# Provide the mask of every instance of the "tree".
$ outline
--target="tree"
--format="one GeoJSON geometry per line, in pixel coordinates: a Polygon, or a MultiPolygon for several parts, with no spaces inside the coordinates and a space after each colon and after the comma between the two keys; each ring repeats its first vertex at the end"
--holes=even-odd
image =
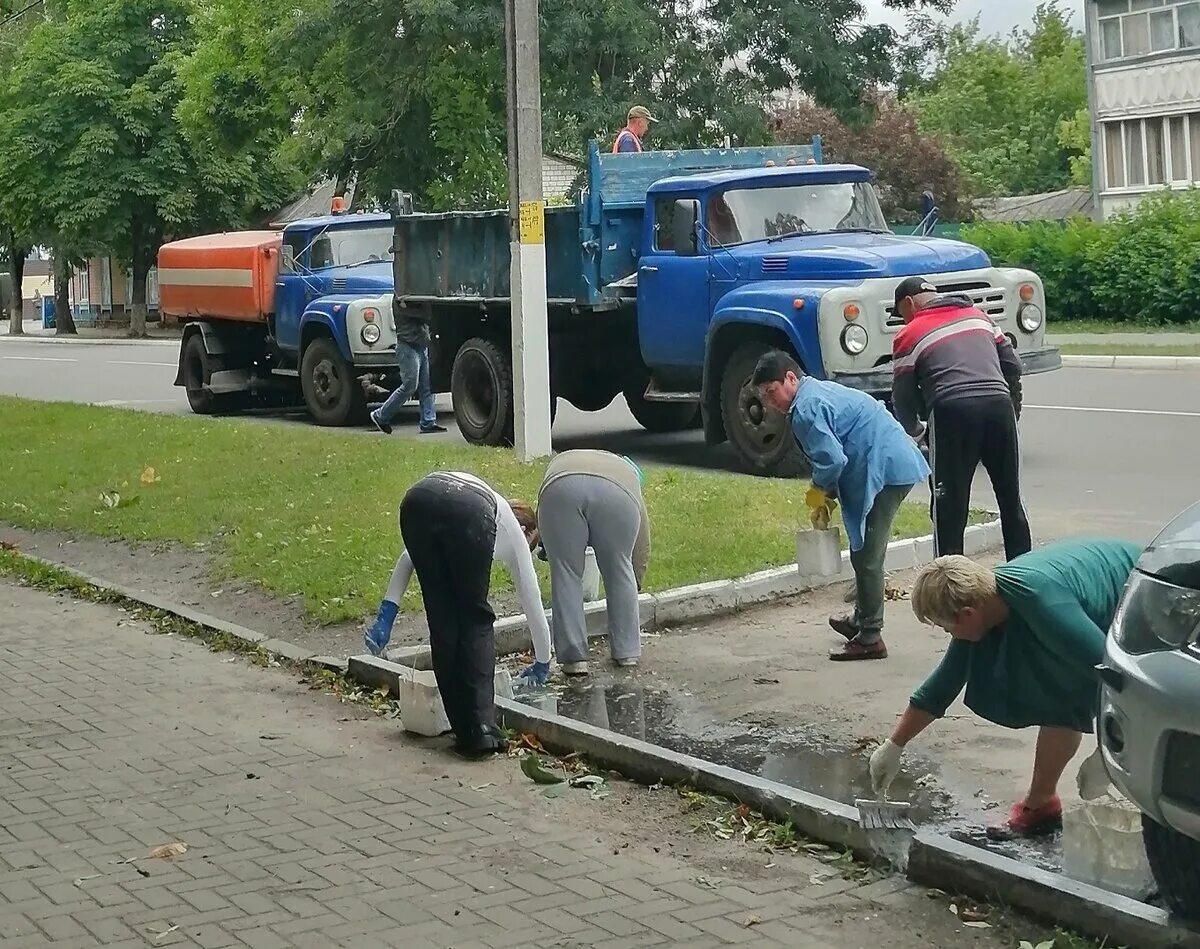
{"type": "Polygon", "coordinates": [[[815,134],[822,135],[825,160],[861,164],[875,171],[877,188],[886,218],[893,223],[917,223],[921,217],[921,195],[927,189],[935,195],[943,217],[952,220],[969,218],[970,204],[961,175],[936,136],[920,132],[913,111],[890,94],[876,92],[869,100],[873,108],[873,117],[861,125],[847,125],[831,110],[811,103],[776,114],[773,124],[775,140],[780,143],[799,143],[807,141],[815,134]]]}
{"type": "MultiPolygon", "coordinates": [[[[380,201],[396,186],[414,193],[420,205],[437,209],[503,204],[506,196],[505,93],[502,5],[494,0],[395,0],[293,0],[286,16],[258,11],[250,0],[224,0],[238,15],[227,18],[227,33],[202,30],[193,76],[196,90],[226,75],[261,91],[271,106],[267,126],[299,165],[358,180],[361,194],[380,201]],[[222,61],[221,47],[252,50],[251,55],[222,61]]],[[[659,148],[719,145],[727,135],[744,144],[769,141],[766,110],[771,92],[801,86],[819,101],[847,113],[861,108],[862,89],[895,78],[896,34],[889,27],[862,25],[866,11],[860,0],[604,0],[583,4],[568,0],[542,0],[542,119],[548,148],[579,154],[589,137],[611,137],[634,101],[650,105],[662,115],[652,143],[659,148]]],[[[890,0],[900,10],[947,9],[950,0],[890,0]]],[[[201,113],[204,97],[197,95],[188,115],[201,113]]]]}
{"type": "Polygon", "coordinates": [[[907,99],[918,114],[921,128],[940,135],[959,167],[981,195],[1034,193],[1064,188],[1072,182],[1072,161],[1088,153],[1075,137],[1062,138],[1062,126],[1086,109],[1086,77],[1083,38],[1071,28],[1067,13],[1057,0],[1038,6],[1032,30],[1014,34],[1009,40],[980,38],[977,23],[951,29],[946,49],[927,88],[907,99]]]}

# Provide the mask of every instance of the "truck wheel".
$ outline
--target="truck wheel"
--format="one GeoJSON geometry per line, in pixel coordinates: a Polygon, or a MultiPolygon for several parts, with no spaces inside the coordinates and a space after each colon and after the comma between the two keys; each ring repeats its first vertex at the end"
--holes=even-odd
{"type": "Polygon", "coordinates": [[[725,364],[721,381],[721,409],[726,433],[750,473],[780,477],[805,477],[811,472],[807,461],[792,435],[787,417],[771,410],[761,402],[758,391],[750,383],[757,361],[772,347],[764,342],[749,342],[736,349],[725,364]]]}
{"type": "Polygon", "coordinates": [[[306,406],[314,421],[321,426],[342,426],[358,422],[365,417],[367,406],[362,387],[351,364],[343,357],[334,340],[327,337],[318,337],[312,341],[304,351],[301,363],[301,382],[306,406]]]}
{"type": "Polygon", "coordinates": [[[510,445],[513,439],[514,418],[512,369],[509,355],[493,342],[482,338],[473,338],[464,343],[455,357],[451,375],[451,392],[456,421],[465,440],[471,444],[491,446],[510,445]]]}
{"type": "Polygon", "coordinates": [[[181,368],[185,391],[190,408],[194,413],[203,415],[214,414],[218,411],[216,397],[204,388],[210,377],[211,372],[206,348],[201,333],[193,333],[184,344],[181,353],[181,368]]]}
{"type": "Polygon", "coordinates": [[[1200,919],[1200,842],[1156,822],[1144,813],[1142,819],[1143,839],[1149,863],[1163,899],[1173,912],[1190,919],[1200,919]]]}

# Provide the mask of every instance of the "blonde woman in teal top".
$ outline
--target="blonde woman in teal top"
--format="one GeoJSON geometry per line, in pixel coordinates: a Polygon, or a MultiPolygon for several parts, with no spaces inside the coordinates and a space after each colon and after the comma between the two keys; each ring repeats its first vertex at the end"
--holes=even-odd
{"type": "Polygon", "coordinates": [[[1083,733],[1093,732],[1099,682],[1095,669],[1103,657],[1107,632],[1141,548],[1119,540],[1077,540],[1048,545],[997,567],[994,571],[961,556],[940,557],[922,571],[914,584],[911,604],[918,620],[944,628],[953,638],[941,662],[913,694],[890,739],[871,755],[871,777],[877,791],[885,791],[897,774],[906,745],[941,716],[965,689],[964,704],[989,722],[1011,728],[1039,727],[1031,785],[1025,798],[1013,806],[1005,825],[988,830],[996,838],[1043,835],[1061,827],[1062,809],[1056,790],[1063,772],[1079,748],[1083,733]]]}

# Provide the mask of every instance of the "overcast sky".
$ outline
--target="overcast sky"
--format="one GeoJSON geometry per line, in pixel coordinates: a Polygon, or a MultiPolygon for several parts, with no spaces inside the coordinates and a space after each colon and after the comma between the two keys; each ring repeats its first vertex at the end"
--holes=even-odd
{"type": "MultiPolygon", "coordinates": [[[[981,29],[986,34],[996,34],[1007,35],[1014,27],[1028,25],[1040,0],[958,0],[951,18],[957,21],[979,16],[981,29]]],[[[903,17],[886,8],[882,0],[864,0],[871,22],[885,22],[903,26],[903,17]]],[[[1065,5],[1075,12],[1076,22],[1081,24],[1082,0],[1067,0],[1065,5]]]]}

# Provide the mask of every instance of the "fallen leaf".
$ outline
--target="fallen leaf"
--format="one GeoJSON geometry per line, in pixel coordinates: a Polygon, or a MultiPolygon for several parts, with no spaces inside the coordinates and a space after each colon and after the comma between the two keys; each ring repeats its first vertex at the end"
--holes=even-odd
{"type": "Polygon", "coordinates": [[[564,782],[564,778],[546,769],[540,757],[536,754],[531,754],[521,759],[521,769],[524,774],[536,783],[545,785],[558,784],[564,782]]]}
{"type": "Polygon", "coordinates": [[[753,680],[755,685],[762,685],[779,684],[781,680],[774,678],[757,677],[753,680]]]}
{"type": "Polygon", "coordinates": [[[698,877],[695,882],[699,885],[714,890],[718,890],[718,885],[704,877],[698,877]]]}
{"type": "Polygon", "coordinates": [[[958,908],[957,904],[952,903],[949,907],[949,911],[953,914],[957,916],[959,912],[959,908],[958,908]]]}
{"type": "Polygon", "coordinates": [[[153,467],[147,466],[143,471],[140,477],[141,484],[149,486],[161,481],[161,478],[153,467]]]}
{"type": "Polygon", "coordinates": [[[480,791],[494,786],[493,782],[488,782],[478,785],[471,786],[474,791],[480,791]]]}
{"type": "Polygon", "coordinates": [[[817,874],[812,874],[809,879],[809,883],[812,885],[824,885],[827,878],[817,874]]]}
{"type": "Polygon", "coordinates": [[[978,907],[964,907],[960,913],[960,918],[967,922],[975,922],[987,920],[989,914],[986,909],[978,907]]]}
{"type": "Polygon", "coordinates": [[[73,885],[80,888],[84,882],[99,878],[102,874],[94,874],[77,878],[73,881],[73,885]]]}
{"type": "Polygon", "coordinates": [[[744,927],[747,928],[757,925],[761,922],[761,917],[754,915],[748,915],[744,923],[744,927]]]}
{"type": "Polygon", "coordinates": [[[572,787],[595,787],[605,784],[605,779],[599,775],[589,774],[573,776],[569,781],[572,787]]]}
{"type": "Polygon", "coordinates": [[[965,927],[981,929],[991,928],[991,925],[987,922],[980,920],[974,921],[964,922],[965,927]]]}
{"type": "Polygon", "coordinates": [[[146,857],[148,859],[167,859],[187,853],[188,848],[187,844],[182,842],[174,842],[158,846],[150,850],[146,857]]]}

